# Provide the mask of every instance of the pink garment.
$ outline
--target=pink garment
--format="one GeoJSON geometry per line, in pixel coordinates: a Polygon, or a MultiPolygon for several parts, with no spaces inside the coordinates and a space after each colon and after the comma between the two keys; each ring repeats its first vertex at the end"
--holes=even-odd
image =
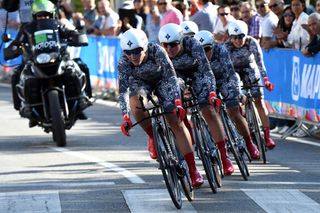
{"type": "Polygon", "coordinates": [[[174,23],[180,25],[183,20],[183,16],[181,12],[177,9],[175,8],[173,8],[171,9],[163,15],[163,16],[160,23],[160,27],[161,27],[166,24],[170,23],[174,23]]]}

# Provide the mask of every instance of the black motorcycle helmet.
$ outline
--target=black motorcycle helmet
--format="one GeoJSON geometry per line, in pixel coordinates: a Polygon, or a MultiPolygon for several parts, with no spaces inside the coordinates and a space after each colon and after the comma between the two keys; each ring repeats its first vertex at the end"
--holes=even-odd
{"type": "Polygon", "coordinates": [[[54,4],[51,1],[47,0],[34,0],[32,4],[32,8],[31,8],[34,21],[37,18],[35,17],[44,15],[45,16],[49,16],[50,18],[54,18],[55,16],[56,9],[54,4]]]}

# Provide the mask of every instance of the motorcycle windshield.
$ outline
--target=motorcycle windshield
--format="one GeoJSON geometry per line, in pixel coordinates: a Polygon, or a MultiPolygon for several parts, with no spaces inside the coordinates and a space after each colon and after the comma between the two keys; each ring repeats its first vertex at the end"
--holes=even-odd
{"type": "Polygon", "coordinates": [[[32,45],[33,55],[34,59],[35,59],[41,54],[46,53],[44,54],[55,55],[60,55],[60,47],[61,47],[59,38],[57,26],[53,24],[50,25],[42,24],[40,28],[39,25],[37,29],[34,33],[33,36],[33,47],[32,45]]]}

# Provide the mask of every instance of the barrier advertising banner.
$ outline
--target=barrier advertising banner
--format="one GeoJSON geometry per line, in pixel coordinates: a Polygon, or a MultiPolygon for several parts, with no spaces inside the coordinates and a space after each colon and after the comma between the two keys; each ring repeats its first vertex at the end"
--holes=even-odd
{"type": "Polygon", "coordinates": [[[304,57],[302,53],[294,50],[277,49],[273,49],[267,52],[264,52],[264,59],[268,72],[269,79],[275,84],[275,88],[273,92],[265,92],[265,98],[267,102],[267,106],[270,113],[280,114],[286,116],[298,118],[309,121],[316,122],[320,122],[320,56],[319,54],[313,57],[308,58],[304,57]]]}

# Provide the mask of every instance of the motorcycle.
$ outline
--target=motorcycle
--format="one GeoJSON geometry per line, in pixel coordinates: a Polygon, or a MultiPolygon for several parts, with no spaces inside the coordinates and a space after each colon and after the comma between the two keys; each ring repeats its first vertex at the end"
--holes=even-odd
{"type": "Polygon", "coordinates": [[[68,39],[60,37],[58,26],[55,22],[48,20],[41,24],[41,27],[37,27],[36,31],[31,33],[27,37],[28,42],[15,43],[4,50],[5,59],[10,59],[19,55],[23,54],[25,65],[20,77],[19,82],[16,86],[16,90],[21,103],[19,111],[21,116],[30,119],[30,121],[43,128],[46,133],[52,132],[53,140],[57,146],[62,147],[66,145],[66,130],[70,130],[77,120],[80,113],[92,104],[85,93],[86,81],[86,76],[80,69],[77,63],[70,58],[67,49],[68,46],[85,46],[89,44],[85,34],[77,34],[68,39]]]}

